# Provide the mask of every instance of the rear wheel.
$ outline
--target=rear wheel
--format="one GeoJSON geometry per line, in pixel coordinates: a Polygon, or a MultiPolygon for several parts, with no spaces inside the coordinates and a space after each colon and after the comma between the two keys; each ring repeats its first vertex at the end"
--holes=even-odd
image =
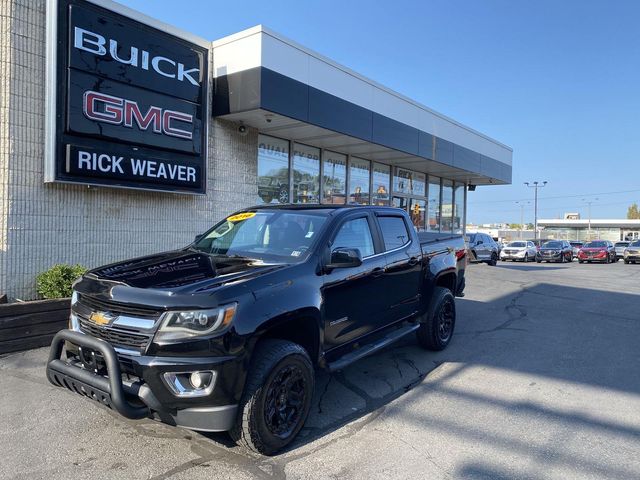
{"type": "Polygon", "coordinates": [[[306,350],[299,345],[285,340],[268,339],[261,342],[254,352],[244,392],[240,404],[235,426],[229,433],[233,440],[256,452],[266,455],[272,455],[286,446],[295,438],[307,418],[310,409],[315,380],[313,367],[306,350]]]}
{"type": "Polygon", "coordinates": [[[454,332],[456,315],[455,300],[451,291],[443,287],[436,287],[434,290],[431,304],[426,316],[426,320],[420,324],[420,326],[416,333],[419,344],[425,349],[433,351],[439,351],[445,349],[450,342],[454,332]]]}

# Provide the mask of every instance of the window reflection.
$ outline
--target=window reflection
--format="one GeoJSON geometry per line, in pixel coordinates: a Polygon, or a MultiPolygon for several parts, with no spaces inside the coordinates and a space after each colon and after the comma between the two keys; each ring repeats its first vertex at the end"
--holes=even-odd
{"type": "Polygon", "coordinates": [[[324,150],[323,153],[323,189],[322,202],[330,204],[344,204],[346,200],[347,156],[345,155],[324,150]]]}
{"type": "Polygon", "coordinates": [[[464,220],[465,208],[464,201],[465,189],[465,185],[460,183],[456,182],[454,190],[454,202],[453,229],[454,233],[462,233],[464,228],[464,220]]]}
{"type": "Polygon", "coordinates": [[[370,170],[370,165],[369,161],[356,158],[351,158],[349,169],[349,175],[350,189],[349,202],[357,204],[369,204],[369,192],[370,170]]]}
{"type": "Polygon", "coordinates": [[[293,159],[293,190],[294,194],[293,203],[318,203],[319,199],[320,152],[320,149],[301,144],[294,144],[293,159]]]}
{"type": "Polygon", "coordinates": [[[372,203],[373,205],[384,206],[389,205],[390,168],[390,166],[376,163],[373,164],[373,185],[372,196],[373,198],[372,203]]]}
{"type": "Polygon", "coordinates": [[[429,176],[428,206],[428,231],[440,231],[440,178],[429,176]]]}
{"type": "Polygon", "coordinates": [[[258,157],[258,203],[288,203],[289,199],[289,141],[267,136],[259,134],[258,157]]]}
{"type": "Polygon", "coordinates": [[[441,232],[452,232],[453,204],[453,182],[449,180],[443,180],[442,185],[442,194],[441,217],[441,232]]]}

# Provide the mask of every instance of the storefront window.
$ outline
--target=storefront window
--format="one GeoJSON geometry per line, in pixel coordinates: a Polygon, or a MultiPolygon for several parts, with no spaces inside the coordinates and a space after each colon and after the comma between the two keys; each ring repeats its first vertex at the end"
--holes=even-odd
{"type": "Polygon", "coordinates": [[[319,203],[320,156],[320,149],[297,143],[294,144],[293,157],[293,203],[319,203]]]}
{"type": "Polygon", "coordinates": [[[428,202],[428,231],[440,231],[440,178],[430,176],[429,179],[428,202]]]}
{"type": "Polygon", "coordinates": [[[372,201],[373,205],[384,206],[389,205],[390,172],[390,166],[376,163],[373,163],[373,186],[372,195],[373,199],[372,201]]]}
{"type": "Polygon", "coordinates": [[[351,158],[349,169],[349,202],[359,204],[369,204],[369,192],[370,170],[370,163],[369,161],[356,158],[351,158]]]}
{"type": "Polygon", "coordinates": [[[289,203],[289,141],[259,134],[258,159],[258,203],[289,203]]]}
{"type": "Polygon", "coordinates": [[[449,180],[443,180],[442,185],[442,194],[441,217],[441,232],[452,232],[453,206],[453,182],[449,180]]]}
{"type": "Polygon", "coordinates": [[[426,174],[415,172],[405,169],[397,168],[394,177],[393,186],[394,192],[414,195],[419,196],[425,196],[426,188],[426,174]]]}
{"type": "Polygon", "coordinates": [[[460,183],[456,182],[454,190],[454,208],[453,225],[453,229],[454,233],[463,233],[464,225],[464,220],[465,206],[464,202],[465,190],[465,185],[460,183]]]}
{"type": "Polygon", "coordinates": [[[346,155],[324,150],[323,153],[323,191],[322,202],[330,204],[344,204],[346,199],[347,158],[346,155]]]}

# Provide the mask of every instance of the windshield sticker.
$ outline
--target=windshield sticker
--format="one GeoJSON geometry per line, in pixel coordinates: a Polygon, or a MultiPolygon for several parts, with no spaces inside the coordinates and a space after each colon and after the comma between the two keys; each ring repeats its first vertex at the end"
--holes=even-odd
{"type": "Polygon", "coordinates": [[[311,238],[314,234],[314,232],[312,231],[310,232],[308,232],[305,236],[305,238],[311,238]]]}
{"type": "Polygon", "coordinates": [[[239,222],[254,217],[256,214],[256,212],[246,212],[227,217],[227,219],[226,220],[230,222],[239,222]]]}
{"type": "Polygon", "coordinates": [[[291,252],[291,256],[295,257],[299,257],[302,253],[303,252],[295,250],[291,252]]]}

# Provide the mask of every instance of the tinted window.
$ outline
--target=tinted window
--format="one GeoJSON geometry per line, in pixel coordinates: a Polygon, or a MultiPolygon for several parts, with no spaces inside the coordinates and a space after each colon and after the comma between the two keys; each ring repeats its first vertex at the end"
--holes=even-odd
{"type": "Polygon", "coordinates": [[[466,236],[468,237],[467,238],[469,243],[475,243],[477,234],[470,234],[466,236]]]}
{"type": "Polygon", "coordinates": [[[599,248],[606,247],[607,245],[607,243],[603,241],[591,241],[593,242],[588,242],[585,244],[584,245],[585,248],[599,248]]]}
{"type": "Polygon", "coordinates": [[[526,246],[524,242],[509,242],[511,243],[507,244],[507,247],[524,247],[526,246]]]}
{"type": "Polygon", "coordinates": [[[632,242],[629,246],[634,247],[640,247],[640,241],[636,241],[632,242]]]}
{"type": "Polygon", "coordinates": [[[616,245],[614,246],[619,247],[625,247],[629,245],[629,242],[618,242],[614,244],[616,245]]]}
{"type": "Polygon", "coordinates": [[[402,217],[389,216],[387,217],[380,217],[378,218],[384,241],[386,250],[390,250],[401,247],[409,242],[410,238],[404,221],[402,217]]]}
{"type": "Polygon", "coordinates": [[[357,218],[359,219],[349,220],[342,225],[336,236],[331,249],[340,248],[358,248],[363,258],[374,254],[374,249],[372,237],[368,222],[366,218],[357,218]]]}
{"type": "Polygon", "coordinates": [[[542,246],[545,248],[561,248],[563,247],[563,243],[558,241],[551,241],[546,243],[542,246]]]}

